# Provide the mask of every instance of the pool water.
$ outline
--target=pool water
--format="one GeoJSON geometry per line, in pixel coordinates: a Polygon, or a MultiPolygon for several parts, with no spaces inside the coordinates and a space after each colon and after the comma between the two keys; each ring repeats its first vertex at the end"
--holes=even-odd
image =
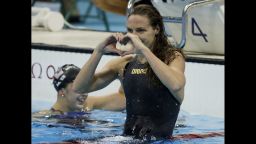
{"type": "MultiPolygon", "coordinates": [[[[92,143],[109,143],[113,144],[120,143],[149,143],[156,144],[160,143],[179,144],[224,144],[224,135],[218,136],[199,138],[179,138],[172,140],[154,140],[154,138],[150,141],[134,139],[131,137],[126,137],[122,136],[123,128],[126,116],[126,111],[118,112],[99,110],[94,110],[89,113],[85,113],[76,115],[72,115],[68,117],[57,117],[51,118],[47,117],[39,118],[32,118],[32,143],[44,143],[69,142],[92,143]]],[[[191,115],[181,110],[173,134],[174,137],[178,135],[187,134],[198,134],[217,133],[221,132],[224,133],[224,119],[222,118],[211,117],[203,115],[191,115]]]]}

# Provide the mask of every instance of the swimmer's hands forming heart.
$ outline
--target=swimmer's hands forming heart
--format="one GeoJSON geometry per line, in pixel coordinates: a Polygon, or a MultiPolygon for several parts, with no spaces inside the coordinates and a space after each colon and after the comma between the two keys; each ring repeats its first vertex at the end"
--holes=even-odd
{"type": "MultiPolygon", "coordinates": [[[[114,53],[118,53],[119,55],[123,55],[121,54],[125,51],[123,51],[119,48],[115,47],[118,45],[119,42],[119,44],[123,42],[122,40],[124,37],[125,36],[121,33],[116,33],[112,35],[107,38],[96,47],[95,50],[99,51],[97,52],[106,53],[112,52],[114,53]]],[[[126,44],[129,40],[129,38],[127,39],[128,38],[124,39],[124,41],[126,44]]]]}
{"type": "Polygon", "coordinates": [[[102,53],[111,52],[117,53],[122,56],[123,56],[131,54],[142,54],[142,51],[146,49],[148,49],[144,44],[140,38],[138,36],[131,33],[128,33],[125,35],[121,33],[115,33],[106,39],[106,40],[99,44],[99,46],[95,49],[102,53]]]}

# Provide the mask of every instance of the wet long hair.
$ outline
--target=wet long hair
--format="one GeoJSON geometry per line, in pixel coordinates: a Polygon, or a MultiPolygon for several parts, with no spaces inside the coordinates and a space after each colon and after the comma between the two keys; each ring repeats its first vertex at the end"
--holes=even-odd
{"type": "MultiPolygon", "coordinates": [[[[156,36],[155,34],[155,40],[153,46],[151,50],[155,56],[156,56],[163,62],[168,65],[170,63],[174,60],[176,56],[176,52],[179,52],[183,57],[185,60],[185,56],[182,50],[182,49],[174,47],[170,42],[167,37],[167,35],[165,32],[163,21],[162,17],[158,11],[154,6],[150,5],[146,5],[142,4],[144,5],[137,5],[133,10],[128,16],[135,15],[146,16],[149,20],[150,24],[153,28],[154,29],[159,28],[159,32],[156,36]]],[[[160,84],[160,81],[153,71],[149,64],[147,62],[147,76],[153,83],[154,84],[160,84]]]]}

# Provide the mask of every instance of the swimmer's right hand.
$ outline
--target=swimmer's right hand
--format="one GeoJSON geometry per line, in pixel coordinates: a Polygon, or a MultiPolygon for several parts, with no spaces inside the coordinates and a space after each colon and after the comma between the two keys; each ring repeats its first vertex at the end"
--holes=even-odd
{"type": "Polygon", "coordinates": [[[101,43],[98,45],[96,49],[97,51],[102,53],[106,53],[110,52],[117,53],[120,55],[122,55],[123,51],[120,50],[116,48],[116,45],[117,41],[118,41],[123,38],[123,34],[121,33],[116,33],[112,35],[107,38],[101,43]]]}

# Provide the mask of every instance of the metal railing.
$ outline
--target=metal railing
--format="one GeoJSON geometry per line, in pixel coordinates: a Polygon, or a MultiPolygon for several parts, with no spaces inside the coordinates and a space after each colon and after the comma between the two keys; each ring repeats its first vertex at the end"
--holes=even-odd
{"type": "Polygon", "coordinates": [[[186,41],[186,35],[188,19],[187,16],[188,10],[192,8],[192,7],[205,5],[215,1],[219,1],[217,0],[199,0],[201,1],[197,1],[187,4],[184,8],[182,13],[182,17],[163,17],[163,21],[165,22],[176,23],[182,23],[182,35],[180,43],[175,47],[179,48],[184,48],[186,41]]]}

